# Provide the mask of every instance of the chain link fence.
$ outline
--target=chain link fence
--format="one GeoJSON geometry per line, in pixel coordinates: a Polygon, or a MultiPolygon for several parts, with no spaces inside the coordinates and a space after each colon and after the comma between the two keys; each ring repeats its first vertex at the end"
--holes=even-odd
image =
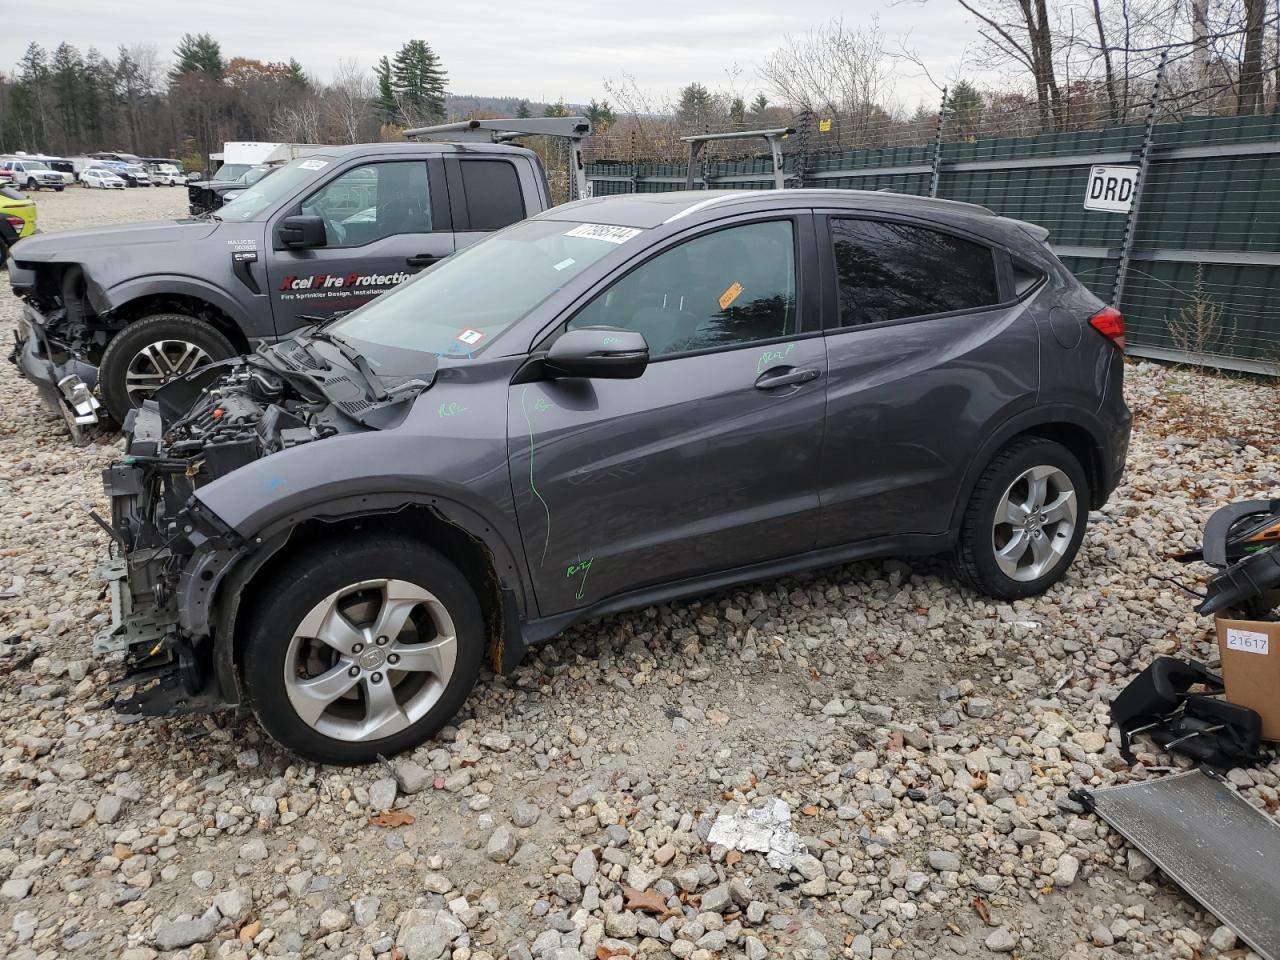
{"type": "MultiPolygon", "coordinates": [[[[787,186],[891,191],[977,203],[1003,215],[1040,224],[1051,230],[1050,244],[1068,267],[1103,300],[1117,304],[1125,313],[1131,354],[1265,374],[1280,371],[1280,111],[1258,116],[1223,116],[1231,106],[1228,89],[1188,85],[1180,63],[1141,77],[1128,79],[1113,97],[1096,85],[1049,105],[1018,97],[943,100],[938,113],[897,122],[881,114],[827,117],[804,111],[793,119],[796,133],[783,141],[787,186]],[[1093,167],[1120,167],[1133,193],[1115,210],[1085,209],[1093,167]]],[[[687,171],[682,134],[705,131],[654,125],[649,129],[591,139],[587,172],[593,195],[684,189],[687,171]]],[[[743,141],[708,144],[694,182],[705,189],[766,189],[772,187],[772,160],[762,139],[757,152],[743,155],[743,141]]]]}

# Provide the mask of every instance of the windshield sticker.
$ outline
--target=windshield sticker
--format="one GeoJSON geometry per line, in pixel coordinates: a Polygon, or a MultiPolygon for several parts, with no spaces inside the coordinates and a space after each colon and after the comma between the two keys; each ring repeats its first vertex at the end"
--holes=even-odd
{"type": "Polygon", "coordinates": [[[721,310],[727,309],[741,294],[744,288],[740,283],[734,282],[723,292],[718,301],[721,310]]]}
{"type": "Polygon", "coordinates": [[[328,165],[328,161],[313,159],[304,160],[299,166],[302,169],[314,171],[320,170],[328,165]]]}
{"type": "Polygon", "coordinates": [[[484,339],[485,333],[469,328],[464,328],[455,338],[457,341],[470,347],[474,346],[484,339]]]}
{"type": "Polygon", "coordinates": [[[572,258],[566,258],[552,267],[557,271],[562,271],[573,265],[576,261],[572,258]]]}
{"type": "Polygon", "coordinates": [[[642,229],[598,224],[581,224],[566,232],[565,236],[593,239],[616,244],[621,244],[641,233],[642,229]]]}

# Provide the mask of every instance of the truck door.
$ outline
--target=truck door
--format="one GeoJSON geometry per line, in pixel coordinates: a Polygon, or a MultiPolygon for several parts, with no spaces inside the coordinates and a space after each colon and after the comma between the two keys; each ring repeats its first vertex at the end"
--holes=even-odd
{"type": "Polygon", "coordinates": [[[540,196],[532,165],[520,159],[519,166],[513,159],[495,155],[478,154],[445,159],[455,231],[457,250],[541,210],[527,209],[525,199],[540,196]]]}
{"type": "Polygon", "coordinates": [[[303,317],[328,316],[357,308],[455,250],[442,164],[435,159],[369,161],[342,171],[293,206],[278,213],[269,228],[272,249],[268,271],[275,327],[278,337],[307,322],[303,317]],[[285,216],[318,216],[324,221],[326,245],[305,249],[285,248],[278,240],[279,223],[285,216]]]}

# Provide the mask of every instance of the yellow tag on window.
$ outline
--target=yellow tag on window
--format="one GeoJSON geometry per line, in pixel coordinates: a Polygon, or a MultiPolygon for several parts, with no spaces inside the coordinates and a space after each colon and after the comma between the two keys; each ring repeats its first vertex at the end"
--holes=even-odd
{"type": "Polygon", "coordinates": [[[734,282],[731,286],[726,289],[719,299],[719,305],[722,310],[727,309],[740,295],[743,291],[743,287],[739,282],[734,282]]]}
{"type": "Polygon", "coordinates": [[[832,127],[832,119],[821,119],[819,122],[819,131],[823,133],[831,132],[832,127]]]}

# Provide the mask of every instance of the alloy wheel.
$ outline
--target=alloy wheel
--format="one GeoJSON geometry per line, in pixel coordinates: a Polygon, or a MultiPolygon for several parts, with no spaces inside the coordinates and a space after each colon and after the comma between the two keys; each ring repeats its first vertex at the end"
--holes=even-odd
{"type": "Polygon", "coordinates": [[[1042,465],[1030,468],[1019,475],[1007,489],[997,507],[993,526],[992,541],[996,562],[1002,572],[1011,579],[1021,582],[1037,581],[1059,564],[1070,548],[1077,521],[1078,501],[1074,487],[1066,473],[1057,467],[1042,465]]]}
{"type": "Polygon", "coordinates": [[[194,343],[182,340],[161,340],[146,345],[136,353],[127,366],[125,382],[126,391],[132,404],[138,406],[159,388],[209,362],[210,358],[206,351],[194,343]]]}
{"type": "Polygon", "coordinates": [[[286,690],[291,706],[301,720],[323,736],[345,741],[378,740],[394,734],[419,721],[440,700],[453,674],[457,653],[457,636],[453,621],[444,604],[425,588],[403,580],[379,579],[357,582],[335,591],[318,603],[302,618],[289,642],[284,665],[286,690]]]}

